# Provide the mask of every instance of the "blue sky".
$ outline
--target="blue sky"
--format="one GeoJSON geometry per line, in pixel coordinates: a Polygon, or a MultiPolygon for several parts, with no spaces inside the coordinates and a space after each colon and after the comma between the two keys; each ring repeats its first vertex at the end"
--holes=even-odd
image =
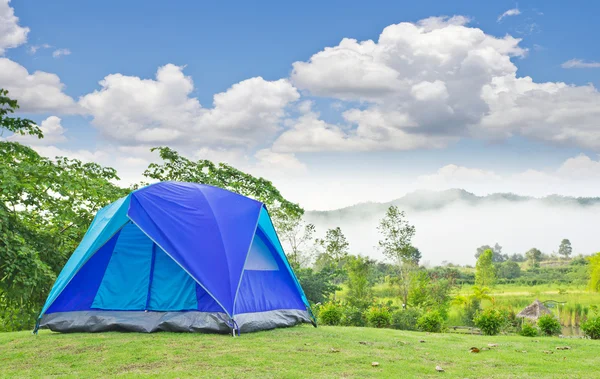
{"type": "Polygon", "coordinates": [[[337,1],[292,3],[276,1],[215,3],[180,1],[169,4],[157,1],[62,1],[0,0],[0,10],[12,26],[0,30],[0,60],[22,74],[0,75],[0,87],[8,88],[23,105],[23,114],[47,127],[51,138],[44,142],[23,139],[43,154],[92,159],[117,168],[126,183],[137,181],[144,166],[155,158],[146,151],[153,145],[171,145],[193,158],[223,160],[274,181],[287,196],[311,209],[328,209],[364,201],[388,200],[419,188],[440,189],[459,186],[480,193],[508,191],[539,195],[555,192],[573,195],[593,195],[600,178],[600,124],[596,116],[600,109],[600,47],[595,38],[600,31],[594,16],[600,11],[597,1],[579,1],[577,7],[562,2],[530,1],[525,3],[468,1],[374,2],[337,1]],[[375,42],[375,49],[361,52],[358,44],[336,49],[332,58],[324,49],[338,46],[343,38],[375,42]],[[379,37],[387,26],[409,22],[418,34],[409,42],[401,40],[414,29],[395,29],[385,44],[379,37]],[[501,94],[505,82],[514,106],[497,97],[484,99],[480,93],[490,86],[501,94]],[[431,31],[421,20],[443,16],[465,16],[459,19],[439,19],[431,31]],[[53,76],[51,83],[33,75],[37,71],[53,76]],[[164,86],[155,75],[166,66],[164,86]],[[212,103],[216,94],[225,94],[219,104],[212,103]],[[436,39],[448,38],[449,43],[436,44],[436,39]],[[110,75],[109,85],[98,83],[110,75]]]}

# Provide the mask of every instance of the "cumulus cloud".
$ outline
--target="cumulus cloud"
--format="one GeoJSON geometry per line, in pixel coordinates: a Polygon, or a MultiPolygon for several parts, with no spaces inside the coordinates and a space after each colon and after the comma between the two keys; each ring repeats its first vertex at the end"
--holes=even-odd
{"type": "Polygon", "coordinates": [[[518,8],[514,8],[506,11],[498,17],[497,22],[499,22],[506,17],[515,16],[522,14],[518,8]]]}
{"type": "Polygon", "coordinates": [[[20,26],[18,17],[14,16],[14,9],[10,5],[10,0],[0,0],[0,55],[4,54],[5,50],[9,48],[13,48],[24,44],[27,40],[27,36],[30,30],[29,28],[20,26]]]}
{"type": "Polygon", "coordinates": [[[451,188],[462,187],[468,187],[470,183],[478,183],[483,182],[488,184],[500,181],[501,177],[497,174],[491,171],[454,165],[455,164],[449,164],[437,170],[434,174],[418,176],[417,181],[417,187],[430,188],[447,187],[451,188]]]}
{"type": "Polygon", "coordinates": [[[589,62],[579,59],[572,59],[563,63],[560,67],[568,69],[575,68],[600,68],[600,62],[594,62],[596,61],[589,62]]]}
{"type": "MultiPolygon", "coordinates": [[[[386,27],[376,41],[362,41],[343,39],[339,45],[327,48],[315,54],[306,62],[294,62],[291,80],[297,87],[313,95],[334,98],[350,104],[361,103],[361,108],[355,107],[344,111],[345,126],[333,126],[315,119],[310,124],[310,133],[319,137],[312,140],[319,143],[317,147],[302,147],[297,143],[298,151],[323,150],[322,136],[327,136],[328,145],[335,150],[355,149],[357,142],[362,148],[374,150],[442,147],[466,136],[483,139],[502,139],[517,135],[554,144],[572,145],[600,150],[600,94],[594,86],[576,86],[558,82],[537,83],[531,77],[518,77],[516,65],[510,59],[526,56],[527,50],[519,46],[520,40],[509,35],[499,38],[484,33],[481,29],[468,26],[468,19],[461,17],[433,17],[414,23],[402,23],[386,27]],[[398,138],[400,142],[388,143],[388,138],[398,138]],[[343,142],[333,144],[329,142],[334,138],[343,142]]],[[[307,117],[303,121],[292,125],[291,132],[282,135],[287,151],[291,151],[291,133],[299,134],[297,126],[303,126],[305,141],[309,142],[307,117]]]]}
{"type": "Polygon", "coordinates": [[[248,79],[234,85],[226,91],[215,95],[213,108],[204,108],[196,98],[189,96],[195,87],[191,78],[183,74],[183,67],[168,64],[158,69],[155,79],[143,79],[138,77],[113,74],[106,77],[100,82],[102,88],[81,98],[79,104],[93,116],[93,124],[106,136],[112,140],[132,144],[165,143],[200,146],[253,146],[267,139],[279,129],[279,122],[284,115],[286,106],[299,98],[298,92],[287,80],[267,81],[259,77],[248,79]]]}
{"type": "Polygon", "coordinates": [[[71,52],[70,50],[65,48],[60,48],[62,49],[56,49],[52,54],[53,58],[58,58],[62,56],[66,56],[71,54],[71,52]]]}
{"type": "Polygon", "coordinates": [[[44,136],[45,137],[41,139],[31,135],[22,135],[14,134],[6,139],[8,140],[18,142],[29,145],[51,145],[66,142],[67,140],[64,134],[65,130],[61,123],[61,118],[54,116],[50,116],[41,122],[39,126],[44,136]]]}
{"type": "Polygon", "coordinates": [[[0,57],[0,87],[8,90],[11,97],[17,99],[19,103],[21,112],[42,113],[75,113],[79,112],[77,105],[72,98],[63,92],[65,86],[57,75],[41,71],[36,71],[30,74],[27,69],[21,65],[9,59],[0,57]]]}

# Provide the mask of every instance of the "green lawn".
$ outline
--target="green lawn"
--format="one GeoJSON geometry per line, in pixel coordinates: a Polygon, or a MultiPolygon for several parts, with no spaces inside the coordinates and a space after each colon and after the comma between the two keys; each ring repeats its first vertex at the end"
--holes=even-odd
{"type": "Polygon", "coordinates": [[[385,377],[402,378],[419,377],[476,378],[551,378],[555,377],[584,378],[600,377],[600,341],[552,338],[528,338],[516,336],[499,336],[493,337],[450,334],[431,334],[384,329],[303,326],[292,328],[246,334],[236,338],[226,335],[157,333],[153,334],[121,333],[77,334],[57,334],[42,330],[36,337],[29,332],[0,333],[0,377],[106,377],[119,376],[130,377],[149,376],[171,378],[195,377],[276,378],[344,378],[385,377]],[[468,352],[471,347],[486,348],[490,342],[499,345],[476,354],[468,352]],[[438,373],[435,368],[439,364],[446,372],[438,373]],[[571,350],[556,350],[560,346],[569,346],[571,350]],[[379,362],[379,367],[372,367],[372,362],[379,362]]]}

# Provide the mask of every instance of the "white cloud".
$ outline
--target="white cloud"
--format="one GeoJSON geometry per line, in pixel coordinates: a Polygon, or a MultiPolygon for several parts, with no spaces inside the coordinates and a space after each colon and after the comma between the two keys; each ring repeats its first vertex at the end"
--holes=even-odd
{"type": "Polygon", "coordinates": [[[191,77],[184,75],[182,67],[169,64],[158,69],[155,80],[117,74],[108,75],[100,83],[102,89],[81,97],[79,102],[93,117],[93,124],[106,136],[112,140],[130,144],[141,144],[169,142],[178,145],[188,145],[197,147],[232,146],[250,147],[266,141],[277,131],[286,106],[299,98],[298,92],[287,80],[267,81],[259,77],[248,79],[234,85],[225,92],[214,95],[214,108],[204,108],[195,97],[189,97],[194,88],[191,77]]]}
{"type": "Polygon", "coordinates": [[[22,135],[14,134],[6,139],[8,140],[18,142],[29,145],[51,145],[66,142],[65,131],[64,127],[61,124],[61,118],[54,116],[50,116],[41,122],[39,126],[44,136],[41,140],[35,136],[29,135],[22,135]]]}
{"type": "Polygon", "coordinates": [[[594,62],[596,61],[588,62],[584,61],[580,59],[572,59],[563,63],[560,67],[568,69],[575,68],[600,68],[600,62],[594,62]]]}
{"type": "Polygon", "coordinates": [[[442,147],[466,136],[483,139],[507,138],[517,135],[554,144],[577,146],[600,150],[600,93],[592,86],[577,86],[554,82],[536,83],[531,77],[518,77],[512,58],[525,56],[528,51],[519,46],[520,40],[508,35],[502,38],[487,35],[480,29],[467,26],[468,19],[461,17],[446,18],[434,17],[414,23],[402,23],[386,27],[376,42],[345,39],[337,46],[327,48],[313,55],[308,62],[293,63],[292,81],[297,87],[317,96],[325,96],[340,100],[361,102],[361,108],[347,109],[343,114],[347,125],[333,126],[313,118],[309,128],[306,116],[301,122],[291,123],[292,129],[281,136],[286,152],[292,152],[293,136],[298,135],[306,143],[318,143],[318,147],[301,146],[298,139],[295,151],[323,151],[327,145],[337,150],[367,149],[374,150],[442,147]],[[342,142],[330,143],[335,138],[342,142]],[[300,135],[299,125],[305,133],[300,135]]]}
{"type": "Polygon", "coordinates": [[[4,54],[5,50],[9,48],[13,48],[24,44],[27,40],[27,36],[30,30],[29,28],[19,26],[19,19],[14,14],[14,9],[10,7],[10,0],[0,0],[0,55],[4,54]]]}
{"type": "Polygon", "coordinates": [[[279,174],[298,175],[307,172],[307,166],[298,160],[294,154],[284,153],[278,153],[268,149],[261,149],[254,155],[257,160],[257,166],[260,172],[265,173],[279,174]]]}
{"type": "Polygon", "coordinates": [[[496,182],[502,179],[498,174],[491,171],[454,165],[455,164],[449,164],[439,169],[436,173],[429,175],[423,175],[418,177],[416,182],[418,187],[427,188],[432,188],[447,187],[451,188],[468,186],[469,183],[478,183],[482,182],[487,183],[496,182]]]}
{"type": "Polygon", "coordinates": [[[501,15],[498,17],[497,22],[500,22],[503,18],[512,16],[516,16],[521,14],[520,10],[518,8],[514,8],[506,11],[501,15]]]}
{"type": "Polygon", "coordinates": [[[71,54],[71,52],[70,50],[65,48],[60,48],[62,49],[57,49],[54,51],[53,51],[52,55],[54,58],[58,58],[62,56],[67,56],[71,54]]]}
{"type": "Polygon", "coordinates": [[[36,71],[30,74],[27,69],[19,64],[9,59],[0,57],[0,87],[8,90],[11,98],[17,99],[19,103],[21,112],[28,112],[77,113],[79,110],[74,100],[63,92],[65,86],[57,75],[41,71],[36,71]]]}
{"type": "Polygon", "coordinates": [[[46,43],[39,45],[33,45],[29,46],[28,51],[29,53],[33,55],[37,53],[39,50],[44,49],[48,49],[52,47],[52,46],[46,43]]]}

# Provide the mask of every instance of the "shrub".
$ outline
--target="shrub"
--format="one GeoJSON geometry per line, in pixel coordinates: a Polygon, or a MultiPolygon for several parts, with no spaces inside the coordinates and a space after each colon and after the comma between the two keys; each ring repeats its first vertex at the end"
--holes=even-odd
{"type": "Polygon", "coordinates": [[[474,320],[475,325],[481,330],[483,334],[488,335],[497,335],[500,331],[503,326],[506,322],[504,315],[498,309],[489,308],[477,314],[474,320]]]}
{"type": "Polygon", "coordinates": [[[560,334],[562,329],[560,324],[558,320],[552,315],[547,314],[542,316],[538,318],[537,324],[539,328],[542,333],[548,336],[556,335],[560,334]]]}
{"type": "Polygon", "coordinates": [[[346,326],[356,326],[363,327],[367,325],[365,314],[365,309],[360,307],[354,306],[348,304],[342,309],[341,325],[346,326]]]}
{"type": "Polygon", "coordinates": [[[474,326],[474,319],[477,314],[481,310],[480,303],[481,303],[479,299],[474,298],[468,300],[464,305],[464,309],[462,315],[463,322],[468,326],[474,326]]]}
{"type": "Polygon", "coordinates": [[[422,331],[438,333],[443,331],[444,325],[444,320],[442,316],[439,311],[435,310],[433,311],[429,311],[424,314],[418,319],[417,324],[417,328],[422,331]]]}
{"type": "Polygon", "coordinates": [[[334,302],[328,302],[320,307],[318,315],[319,322],[324,325],[339,325],[342,317],[342,311],[341,307],[338,303],[334,302]]]}
{"type": "Polygon", "coordinates": [[[536,327],[529,322],[525,321],[524,321],[521,327],[521,329],[519,333],[521,336],[530,337],[535,337],[538,335],[538,331],[536,327]]]}
{"type": "Polygon", "coordinates": [[[422,312],[417,308],[408,308],[408,309],[397,311],[392,314],[392,327],[396,329],[405,330],[417,330],[417,323],[422,314],[422,312]]]}
{"type": "Polygon", "coordinates": [[[597,317],[590,317],[586,322],[582,323],[581,328],[587,337],[591,338],[592,339],[600,339],[600,316],[595,316],[597,317]]]}
{"type": "Polygon", "coordinates": [[[367,310],[366,314],[366,318],[369,326],[380,328],[388,327],[391,322],[391,312],[389,308],[385,306],[379,305],[374,305],[367,310]]]}

